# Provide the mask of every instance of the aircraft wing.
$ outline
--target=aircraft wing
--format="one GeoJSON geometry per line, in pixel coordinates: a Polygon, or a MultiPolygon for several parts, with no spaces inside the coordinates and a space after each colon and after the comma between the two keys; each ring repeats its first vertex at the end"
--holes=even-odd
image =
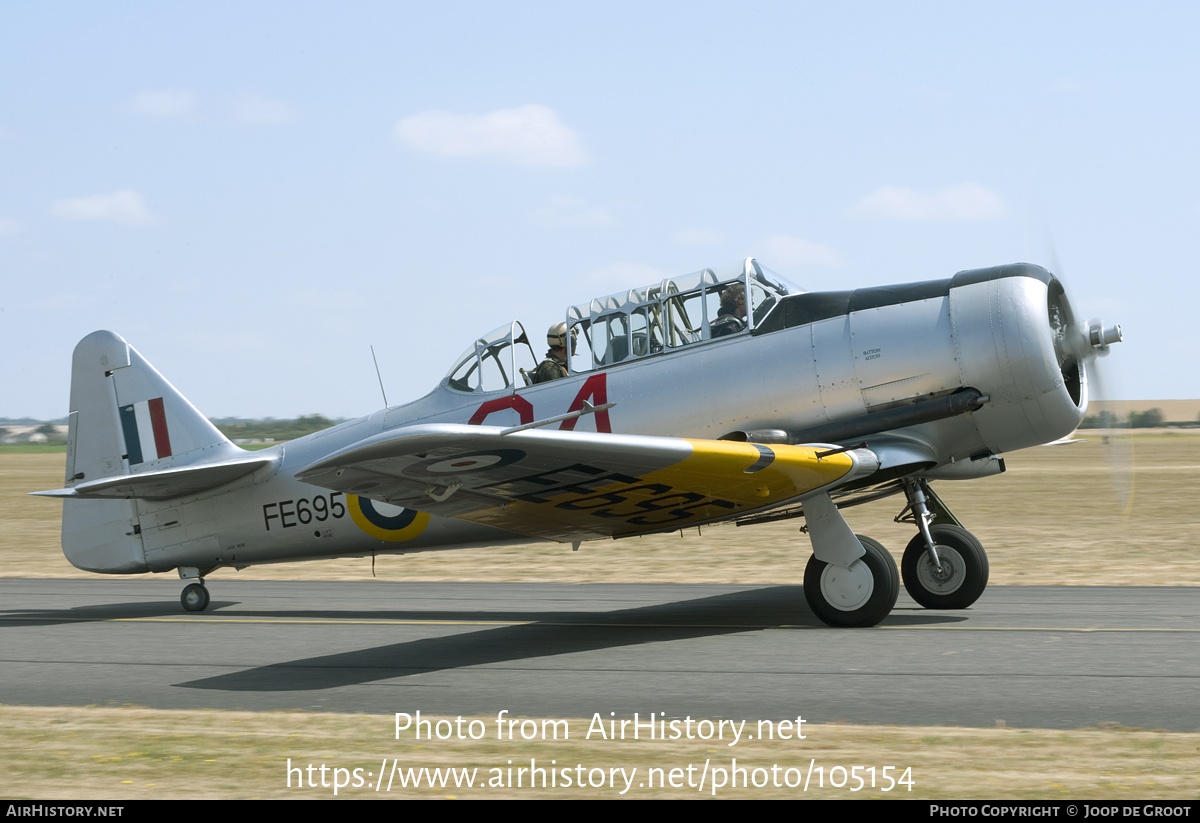
{"type": "Polygon", "coordinates": [[[674,530],[776,506],[875,472],[879,464],[873,453],[863,448],[822,455],[834,447],[773,445],[664,437],[533,429],[518,431],[486,426],[433,424],[404,427],[369,438],[302,468],[295,476],[306,483],[441,516],[457,517],[525,535],[564,542],[674,530]]]}

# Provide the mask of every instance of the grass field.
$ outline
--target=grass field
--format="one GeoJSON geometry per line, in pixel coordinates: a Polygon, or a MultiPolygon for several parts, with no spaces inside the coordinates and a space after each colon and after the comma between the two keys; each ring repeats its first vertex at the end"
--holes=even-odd
{"type": "MultiPolygon", "coordinates": [[[[359,715],[158,711],[133,707],[52,708],[0,706],[0,794],[13,798],[333,798],[332,789],[287,789],[286,760],[376,771],[382,758],[401,758],[406,767],[479,767],[481,776],[510,759],[598,767],[683,767],[738,758],[739,765],[826,766],[911,766],[916,786],[912,792],[811,788],[806,797],[1114,799],[1200,798],[1200,734],[1110,728],[1067,731],[826,725],[807,728],[806,742],[742,743],[735,749],[709,744],[584,742],[523,744],[519,753],[494,741],[423,743],[393,739],[391,718],[359,715]]],[[[1108,439],[1089,433],[1087,442],[1034,449],[1008,456],[1006,475],[963,483],[939,482],[937,490],[988,549],[993,584],[1144,585],[1200,585],[1200,535],[1196,488],[1200,488],[1200,436],[1180,433],[1108,439]],[[1124,513],[1108,481],[1110,457],[1131,447],[1133,454],[1133,505],[1124,513]]],[[[809,547],[796,522],[748,528],[719,527],[666,536],[588,543],[578,552],[552,544],[377,558],[375,573],[382,580],[490,580],[494,581],[800,583],[809,547]]],[[[25,496],[26,491],[60,487],[65,457],[62,453],[0,453],[0,552],[7,577],[93,577],[67,564],[58,545],[60,503],[25,496]]],[[[372,579],[370,560],[353,559],[216,572],[248,579],[372,579]]],[[[913,528],[891,522],[900,505],[894,498],[847,511],[854,530],[881,539],[899,558],[913,528]]],[[[616,797],[618,790],[602,789],[392,789],[390,797],[616,797]]],[[[718,789],[717,797],[801,797],[798,788],[718,789]]],[[[704,797],[694,789],[634,789],[625,797],[704,797]]],[[[338,794],[344,798],[385,796],[361,787],[338,794]]]]}
{"type": "Polygon", "coordinates": [[[830,725],[803,725],[805,740],[720,742],[583,739],[589,719],[570,720],[570,740],[527,742],[494,739],[495,717],[483,717],[483,740],[415,740],[408,730],[397,741],[394,717],[344,714],[157,711],[134,708],[60,708],[4,707],[0,711],[0,771],[5,777],[6,798],[136,799],[233,798],[333,799],[334,768],[359,769],[364,782],[340,789],[337,798],[620,798],[626,783],[615,775],[615,787],[529,787],[528,772],[518,789],[516,769],[535,764],[547,770],[569,769],[573,781],[581,772],[599,783],[597,769],[636,769],[624,798],[813,798],[1126,800],[1196,798],[1200,791],[1200,734],[1105,728],[1074,731],[830,725]],[[476,784],[499,775],[504,787],[401,788],[397,778],[377,792],[365,784],[368,771],[379,775],[384,758],[400,760],[401,769],[476,769],[476,784]],[[307,764],[329,768],[322,788],[320,771],[313,771],[316,788],[287,786],[288,759],[308,780],[307,764]],[[660,769],[664,783],[673,768],[681,769],[674,786],[644,785],[650,769],[660,769]],[[884,765],[896,779],[909,767],[912,786],[894,785],[885,793],[884,765]],[[814,770],[806,792],[801,787],[811,763],[822,768],[823,788],[814,770]],[[725,769],[725,786],[712,790],[715,769],[725,769]],[[735,788],[729,785],[734,766],[746,770],[735,788]],[[701,791],[699,779],[707,759],[710,777],[701,791]],[[856,765],[865,785],[849,777],[856,765]],[[875,789],[871,789],[869,767],[874,767],[875,789]]]}

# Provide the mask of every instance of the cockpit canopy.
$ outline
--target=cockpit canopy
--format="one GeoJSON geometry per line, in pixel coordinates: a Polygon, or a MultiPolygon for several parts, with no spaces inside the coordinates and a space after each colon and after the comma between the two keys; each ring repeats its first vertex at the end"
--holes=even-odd
{"type": "MultiPolygon", "coordinates": [[[[603,297],[568,308],[566,321],[575,342],[568,367],[572,375],[712,341],[718,338],[743,334],[760,325],[781,297],[802,291],[750,257],[740,264],[701,271],[603,297]]],[[[448,387],[461,392],[489,392],[528,385],[538,362],[522,325],[513,321],[479,338],[459,357],[446,377],[448,387]]]]}
{"type": "Polygon", "coordinates": [[[446,378],[449,387],[462,392],[489,392],[517,386],[528,385],[528,379],[518,380],[517,375],[524,371],[531,375],[536,368],[537,362],[527,336],[520,322],[514,321],[496,329],[473,342],[456,361],[446,378]]]}
{"type": "Polygon", "coordinates": [[[567,325],[578,332],[570,363],[574,374],[709,341],[724,336],[744,333],[760,324],[780,298],[801,291],[751,257],[742,263],[698,272],[664,280],[660,283],[610,295],[568,308],[567,325]],[[729,304],[738,298],[743,305],[740,316],[729,310],[729,304]],[[723,313],[737,319],[717,322],[723,313]],[[727,309],[721,309],[724,296],[727,309]]]}

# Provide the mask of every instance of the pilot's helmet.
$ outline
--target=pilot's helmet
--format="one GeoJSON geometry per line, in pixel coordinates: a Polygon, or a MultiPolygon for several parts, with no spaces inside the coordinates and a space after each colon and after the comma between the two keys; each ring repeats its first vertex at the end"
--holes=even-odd
{"type": "MultiPolygon", "coordinates": [[[[547,342],[551,348],[566,348],[567,324],[565,321],[559,321],[551,326],[547,333],[547,342]]],[[[576,328],[570,329],[572,342],[576,339],[578,333],[576,328]]]]}

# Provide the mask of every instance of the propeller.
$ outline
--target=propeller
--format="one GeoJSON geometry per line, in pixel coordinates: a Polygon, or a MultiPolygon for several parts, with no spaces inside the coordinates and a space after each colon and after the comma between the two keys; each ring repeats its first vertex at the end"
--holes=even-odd
{"type": "Polygon", "coordinates": [[[1100,415],[1107,413],[1110,418],[1106,427],[1121,430],[1118,436],[1105,436],[1104,441],[1110,477],[1116,497],[1117,506],[1123,517],[1129,518],[1132,513],[1134,493],[1134,439],[1130,437],[1131,417],[1128,401],[1116,398],[1118,393],[1114,390],[1113,369],[1113,363],[1107,360],[1102,368],[1096,360],[1107,355],[1106,349],[1103,353],[1098,352],[1090,365],[1090,381],[1095,387],[1094,397],[1106,405],[1100,415]]]}
{"type": "MultiPolygon", "coordinates": [[[[1121,381],[1114,379],[1114,362],[1106,360],[1113,344],[1121,342],[1123,337],[1120,325],[1105,326],[1099,318],[1092,318],[1084,322],[1075,319],[1064,291],[1051,297],[1051,321],[1057,333],[1056,349],[1064,374],[1068,374],[1073,366],[1077,367],[1080,385],[1092,409],[1100,402],[1104,407],[1095,415],[1101,418],[1103,429],[1125,429],[1115,436],[1103,435],[1103,442],[1118,510],[1127,519],[1132,513],[1134,493],[1133,452],[1133,439],[1128,436],[1130,417],[1127,399],[1118,398],[1116,389],[1121,381]]],[[[1051,245],[1050,256],[1056,277],[1061,281],[1065,280],[1062,267],[1051,245]]]]}

